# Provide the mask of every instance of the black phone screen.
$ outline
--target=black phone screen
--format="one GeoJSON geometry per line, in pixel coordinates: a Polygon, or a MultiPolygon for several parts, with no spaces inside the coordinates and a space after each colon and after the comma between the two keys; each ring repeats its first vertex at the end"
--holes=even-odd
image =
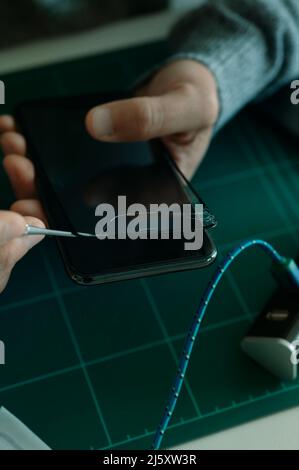
{"type": "MultiPolygon", "coordinates": [[[[126,196],[127,205],[139,203],[148,208],[151,203],[184,204],[190,202],[183,185],[170,163],[162,146],[156,142],[118,143],[106,143],[95,141],[87,132],[85,126],[85,116],[89,109],[95,105],[114,100],[120,97],[104,95],[84,97],[53,99],[43,100],[20,105],[16,114],[17,120],[28,141],[28,151],[37,169],[38,185],[40,194],[48,215],[51,228],[81,232],[94,233],[97,220],[95,209],[100,203],[110,203],[117,212],[118,196],[126,196]]],[[[102,274],[140,268],[149,265],[194,258],[206,258],[211,247],[204,244],[201,250],[194,252],[184,250],[184,240],[103,240],[78,238],[58,240],[69,270],[83,276],[93,278],[102,274]]]]}

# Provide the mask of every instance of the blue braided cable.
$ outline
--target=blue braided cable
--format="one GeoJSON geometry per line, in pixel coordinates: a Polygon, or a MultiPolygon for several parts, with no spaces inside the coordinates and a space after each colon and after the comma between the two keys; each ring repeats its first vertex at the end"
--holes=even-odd
{"type": "Polygon", "coordinates": [[[228,253],[218,267],[206,289],[201,300],[198,310],[194,317],[185,341],[183,350],[180,358],[177,372],[166,407],[164,411],[163,416],[157,429],[153,440],[152,449],[156,450],[160,449],[163,437],[173,413],[180,394],[186,372],[194,344],[200,329],[200,326],[206,311],[208,305],[218,284],[226,271],[237,257],[244,251],[249,248],[254,246],[258,246],[264,250],[272,258],[275,263],[282,264],[286,263],[286,258],[282,256],[266,241],[253,239],[246,241],[238,246],[228,253]]]}

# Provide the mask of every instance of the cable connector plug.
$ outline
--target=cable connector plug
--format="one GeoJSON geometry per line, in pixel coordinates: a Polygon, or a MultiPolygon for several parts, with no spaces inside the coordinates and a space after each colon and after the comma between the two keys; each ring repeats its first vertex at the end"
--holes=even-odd
{"type": "Polygon", "coordinates": [[[274,262],[271,269],[273,276],[277,282],[285,288],[289,290],[299,290],[299,269],[295,261],[291,258],[282,258],[281,262],[274,262]]]}

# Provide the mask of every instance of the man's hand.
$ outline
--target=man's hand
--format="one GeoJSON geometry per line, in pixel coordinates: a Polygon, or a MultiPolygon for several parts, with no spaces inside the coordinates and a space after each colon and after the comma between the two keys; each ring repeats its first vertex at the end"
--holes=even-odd
{"type": "MultiPolygon", "coordinates": [[[[0,293],[4,290],[14,266],[33,246],[44,238],[41,236],[34,236],[22,237],[26,224],[30,224],[38,226],[44,226],[43,222],[37,218],[26,215],[31,214],[38,213],[36,206],[40,207],[40,203],[29,200],[16,202],[12,207],[15,211],[0,211],[0,293]]],[[[24,143],[22,137],[15,133],[13,120],[7,116],[2,116],[0,119],[0,142],[3,143],[3,149],[5,153],[10,154],[4,158],[5,169],[7,169],[14,187],[16,194],[23,198],[30,197],[33,193],[33,168],[31,162],[22,156],[25,152],[24,143]],[[21,155],[13,155],[17,153],[21,155]]]]}
{"type": "Polygon", "coordinates": [[[191,60],[179,60],[164,67],[144,86],[138,92],[136,98],[106,104],[96,107],[89,112],[86,119],[86,125],[89,132],[95,139],[110,142],[127,141],[140,141],[155,138],[161,138],[185,175],[191,177],[204,156],[209,145],[213,128],[219,113],[217,87],[212,74],[204,65],[191,60]]]}
{"type": "MultiPolygon", "coordinates": [[[[92,109],[86,117],[86,125],[89,132],[96,139],[110,142],[125,141],[135,141],[160,137],[181,169],[187,177],[191,177],[204,156],[210,142],[213,128],[218,116],[219,108],[217,89],[215,81],[210,71],[202,64],[189,60],[179,60],[166,66],[156,73],[151,80],[138,91],[136,98],[103,105],[92,109]]],[[[21,214],[33,216],[46,222],[46,218],[42,207],[37,197],[35,185],[35,170],[30,160],[26,158],[26,143],[24,137],[17,132],[14,120],[11,116],[1,116],[0,121],[0,144],[5,156],[3,163],[15,193],[17,200],[12,206],[12,210],[21,214]]]]}
{"type": "Polygon", "coordinates": [[[10,209],[24,216],[32,216],[45,222],[46,218],[42,207],[37,197],[35,185],[35,170],[31,161],[26,156],[26,143],[24,137],[16,131],[15,122],[11,116],[0,116],[0,145],[4,154],[3,165],[12,185],[15,194],[17,199],[10,209]]]}
{"type": "MultiPolygon", "coordinates": [[[[186,176],[191,177],[202,159],[209,145],[213,128],[218,116],[219,108],[216,83],[211,73],[205,66],[190,60],[180,60],[167,65],[155,74],[137,93],[136,98],[110,103],[96,107],[89,112],[86,118],[87,131],[96,139],[109,142],[126,141],[140,141],[155,138],[161,138],[186,176]]],[[[11,116],[1,116],[0,121],[0,144],[5,156],[3,164],[13,187],[17,200],[11,207],[11,212],[0,212],[0,291],[5,287],[13,265],[42,237],[20,237],[24,230],[26,222],[42,225],[46,222],[44,211],[37,197],[35,185],[35,171],[31,161],[26,158],[26,143],[24,137],[17,132],[14,120],[11,116]]]]}
{"type": "Polygon", "coordinates": [[[0,211],[0,293],[4,290],[9,279],[13,267],[27,252],[43,238],[42,236],[32,236],[22,237],[23,233],[24,233],[26,224],[31,224],[39,226],[43,226],[40,220],[30,217],[24,217],[14,212],[8,211],[0,211]]]}

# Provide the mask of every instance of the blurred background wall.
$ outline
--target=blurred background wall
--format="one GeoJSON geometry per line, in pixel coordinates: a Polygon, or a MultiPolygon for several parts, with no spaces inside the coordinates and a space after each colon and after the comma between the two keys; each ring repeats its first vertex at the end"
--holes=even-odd
{"type": "Polygon", "coordinates": [[[1,0],[0,5],[0,47],[6,47],[13,46],[42,38],[56,37],[79,31],[87,30],[121,20],[173,9],[181,10],[199,5],[200,0],[85,0],[1,0]]]}
{"type": "Polygon", "coordinates": [[[166,37],[170,29],[186,9],[194,8],[206,0],[0,0],[0,75],[6,72],[86,56],[124,47],[162,39],[166,37]]]}

